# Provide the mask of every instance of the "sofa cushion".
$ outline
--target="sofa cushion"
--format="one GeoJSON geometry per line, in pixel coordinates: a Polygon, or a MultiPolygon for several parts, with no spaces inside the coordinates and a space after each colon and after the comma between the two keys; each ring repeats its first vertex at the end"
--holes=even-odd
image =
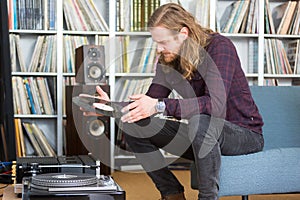
{"type": "Polygon", "coordinates": [[[220,175],[220,190],[219,195],[222,196],[260,194],[283,193],[296,192],[300,192],[300,148],[280,148],[263,151],[258,153],[239,156],[222,156],[222,165],[220,175]]]}
{"type": "Polygon", "coordinates": [[[251,86],[252,95],[255,101],[264,120],[263,133],[265,140],[265,145],[264,150],[269,149],[275,148],[290,147],[300,147],[300,86],[283,86],[277,87],[255,86],[251,86]]]}

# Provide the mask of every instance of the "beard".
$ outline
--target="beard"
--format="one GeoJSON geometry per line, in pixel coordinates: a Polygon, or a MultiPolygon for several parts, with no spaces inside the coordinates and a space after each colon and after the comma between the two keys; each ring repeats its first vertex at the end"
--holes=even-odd
{"type": "Polygon", "coordinates": [[[177,54],[171,53],[162,53],[161,56],[161,58],[165,64],[171,63],[179,56],[177,54]]]}
{"type": "Polygon", "coordinates": [[[180,63],[180,56],[178,54],[170,53],[161,53],[159,59],[159,63],[162,64],[163,68],[163,71],[166,73],[171,72],[171,69],[174,69],[180,73],[182,73],[182,69],[180,63]]]}

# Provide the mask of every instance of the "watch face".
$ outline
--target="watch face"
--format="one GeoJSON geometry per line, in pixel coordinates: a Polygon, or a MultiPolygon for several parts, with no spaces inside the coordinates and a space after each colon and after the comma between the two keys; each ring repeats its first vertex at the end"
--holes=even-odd
{"type": "Polygon", "coordinates": [[[165,101],[158,101],[156,107],[157,112],[164,112],[166,107],[165,103],[163,102],[165,101]]]}

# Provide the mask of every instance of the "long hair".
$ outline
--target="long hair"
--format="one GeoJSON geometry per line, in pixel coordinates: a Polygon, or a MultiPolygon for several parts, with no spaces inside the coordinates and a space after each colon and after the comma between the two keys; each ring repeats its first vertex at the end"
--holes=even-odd
{"type": "Polygon", "coordinates": [[[202,27],[197,21],[196,23],[195,17],[178,4],[173,3],[169,3],[161,6],[157,9],[154,12],[151,16],[148,21],[148,28],[150,29],[153,27],[161,26],[168,29],[173,32],[178,33],[183,27],[187,27],[189,31],[188,39],[183,42],[180,52],[180,63],[181,71],[186,79],[192,79],[193,73],[197,68],[198,64],[202,63],[203,59],[203,55],[199,52],[199,48],[205,48],[209,43],[211,35],[209,34],[215,33],[210,29],[202,27]]]}

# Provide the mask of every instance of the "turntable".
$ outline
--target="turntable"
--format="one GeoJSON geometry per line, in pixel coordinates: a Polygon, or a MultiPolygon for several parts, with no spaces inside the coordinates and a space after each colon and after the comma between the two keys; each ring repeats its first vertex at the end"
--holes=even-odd
{"type": "Polygon", "coordinates": [[[75,173],[48,173],[44,174],[41,174],[30,177],[23,177],[23,183],[22,200],[38,200],[49,199],[54,200],[58,199],[87,200],[125,200],[125,192],[120,187],[110,176],[106,176],[102,175],[98,176],[89,174],[75,173]]]}
{"type": "Polygon", "coordinates": [[[43,157],[21,158],[17,160],[17,174],[16,178],[17,184],[15,184],[15,194],[22,194],[22,200],[40,200],[49,199],[54,200],[58,199],[65,200],[120,200],[125,200],[125,192],[110,176],[101,174],[100,165],[101,164],[99,160],[94,160],[91,155],[70,156],[49,157],[47,158],[43,157]]]}

